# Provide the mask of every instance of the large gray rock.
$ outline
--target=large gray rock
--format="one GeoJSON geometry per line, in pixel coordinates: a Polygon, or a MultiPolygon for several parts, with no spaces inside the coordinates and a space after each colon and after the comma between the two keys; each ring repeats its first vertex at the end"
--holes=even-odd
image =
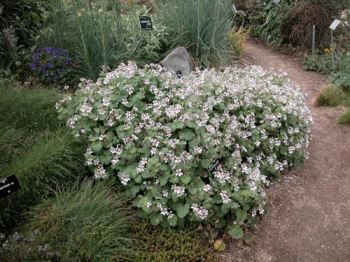
{"type": "Polygon", "coordinates": [[[192,58],[188,51],[185,48],[181,46],[173,50],[168,56],[163,59],[160,63],[163,67],[177,75],[178,77],[181,75],[189,75],[193,69],[194,66],[192,58]]]}

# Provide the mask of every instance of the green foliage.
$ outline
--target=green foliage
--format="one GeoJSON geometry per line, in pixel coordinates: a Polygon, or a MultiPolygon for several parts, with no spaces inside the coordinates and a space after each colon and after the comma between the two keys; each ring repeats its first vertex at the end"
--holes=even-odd
{"type": "Polygon", "coordinates": [[[10,126],[16,129],[26,130],[26,135],[50,129],[51,130],[58,128],[61,124],[57,118],[57,113],[55,109],[55,103],[59,100],[60,96],[56,91],[40,88],[27,89],[21,88],[17,82],[4,81],[0,83],[0,90],[1,94],[0,99],[0,122],[2,127],[6,126],[10,126]]]}
{"type": "Polygon", "coordinates": [[[284,18],[291,5],[294,1],[293,0],[281,1],[277,4],[270,0],[263,0],[256,3],[255,7],[248,11],[248,13],[252,27],[252,34],[256,37],[261,38],[269,44],[278,46],[282,44],[283,40],[283,36],[281,31],[281,27],[283,23],[284,18]]]}
{"type": "Polygon", "coordinates": [[[154,30],[147,32],[141,31],[139,23],[139,15],[147,14],[147,10],[141,8],[133,10],[126,14],[120,14],[119,5],[113,4],[108,0],[93,2],[90,5],[88,1],[69,2],[61,0],[52,3],[51,11],[47,27],[42,30],[39,41],[41,46],[47,46],[63,48],[67,49],[75,65],[71,74],[71,80],[66,83],[75,84],[81,77],[96,80],[99,76],[103,67],[107,67],[114,68],[122,62],[128,60],[134,60],[139,64],[151,63],[158,62],[168,48],[166,27],[160,23],[156,16],[152,16],[154,24],[154,30]]]}
{"type": "Polygon", "coordinates": [[[333,85],[329,85],[329,86],[324,87],[321,91],[316,101],[317,105],[322,106],[338,106],[344,104],[345,99],[346,95],[342,89],[337,86],[333,85]]]}
{"type": "Polygon", "coordinates": [[[28,89],[18,88],[18,84],[3,81],[0,88],[1,92],[0,101],[0,178],[15,174],[19,179],[22,189],[9,197],[0,200],[0,229],[10,229],[16,222],[20,220],[24,209],[38,202],[49,193],[51,189],[63,184],[71,183],[84,173],[83,162],[83,154],[81,145],[70,135],[57,118],[57,113],[55,109],[55,104],[60,97],[58,93],[53,90],[39,89],[40,88],[28,89]]]}
{"type": "Polygon", "coordinates": [[[350,53],[348,52],[341,51],[335,54],[335,59],[334,57],[335,65],[335,71],[333,74],[332,57],[331,50],[326,47],[324,55],[319,52],[313,55],[306,56],[304,60],[304,67],[306,70],[322,72],[322,73],[329,74],[332,83],[343,88],[345,90],[350,91],[350,53]]]}
{"type": "Polygon", "coordinates": [[[67,96],[58,103],[60,117],[66,120],[75,135],[88,138],[88,147],[85,155],[87,164],[94,173],[96,180],[114,176],[134,198],[133,205],[138,208],[138,214],[155,225],[182,226],[186,224],[200,223],[205,224],[217,231],[223,231],[232,227],[232,235],[240,237],[244,225],[255,219],[256,215],[263,212],[264,196],[263,185],[286,168],[303,161],[305,147],[308,143],[309,117],[303,97],[285,77],[271,72],[265,72],[259,67],[243,68],[226,68],[221,71],[213,70],[198,71],[182,79],[174,79],[170,72],[164,72],[160,66],[139,69],[134,63],[120,66],[115,70],[98,79],[96,83],[85,81],[73,96],[67,96]],[[219,163],[211,168],[214,162],[219,163]]]}
{"type": "Polygon", "coordinates": [[[165,54],[169,49],[171,45],[171,40],[166,26],[162,22],[156,14],[149,14],[146,8],[141,9],[135,9],[131,12],[121,17],[121,25],[123,29],[123,46],[124,60],[131,60],[137,62],[137,64],[142,66],[146,64],[158,62],[165,54]],[[147,15],[151,17],[154,29],[146,32],[141,30],[140,29],[139,15],[147,15]]]}
{"type": "Polygon", "coordinates": [[[314,71],[325,73],[331,73],[332,71],[332,54],[328,53],[323,54],[319,52],[318,52],[313,55],[309,55],[305,57],[304,61],[303,61],[305,70],[314,71]]]}
{"type": "Polygon", "coordinates": [[[74,187],[69,190],[62,190],[57,193],[54,198],[45,201],[29,213],[30,221],[21,228],[21,234],[12,236],[0,250],[2,261],[41,261],[45,260],[56,261],[134,261],[134,257],[132,247],[132,237],[129,231],[131,221],[128,212],[124,207],[127,199],[121,195],[111,192],[104,184],[99,184],[94,186],[89,182],[85,182],[79,187],[74,187]]]}
{"type": "Polygon", "coordinates": [[[134,261],[143,262],[182,261],[219,261],[208,242],[200,238],[200,232],[197,232],[193,229],[179,229],[156,227],[151,226],[144,223],[139,223],[133,228],[134,232],[134,238],[138,239],[136,254],[134,261]]]}
{"type": "Polygon", "coordinates": [[[72,71],[72,83],[76,82],[80,77],[95,79],[99,76],[102,66],[112,66],[120,63],[122,52],[122,44],[123,38],[121,35],[121,30],[119,21],[120,17],[118,6],[113,6],[111,10],[106,1],[101,1],[99,6],[87,1],[61,1],[51,1],[51,11],[48,20],[48,26],[42,30],[39,41],[40,46],[47,46],[59,48],[64,48],[70,51],[70,55],[77,67],[72,71]]]}
{"type": "MultiPolygon", "coordinates": [[[[22,211],[28,207],[39,202],[51,192],[56,187],[69,184],[75,181],[84,173],[83,162],[83,154],[81,146],[65,129],[42,135],[40,135],[33,141],[31,146],[26,149],[8,164],[4,166],[0,172],[0,178],[15,174],[19,180],[21,186],[20,190],[9,197],[0,200],[0,206],[1,210],[0,217],[0,227],[3,229],[11,228],[14,224],[22,218],[22,211]]],[[[5,142],[3,138],[0,141],[5,142]]]]}
{"type": "Polygon", "coordinates": [[[198,59],[199,63],[205,66],[219,66],[232,62],[233,57],[233,53],[229,34],[232,27],[232,1],[228,0],[219,0],[215,1],[207,0],[171,0],[159,5],[159,11],[162,23],[165,25],[173,42],[173,47],[180,45],[188,48],[194,57],[198,59]]]}
{"type": "Polygon", "coordinates": [[[256,1],[252,8],[248,8],[247,12],[252,28],[252,32],[254,36],[262,39],[267,43],[279,46],[282,44],[288,44],[302,48],[311,47],[312,41],[312,26],[316,25],[317,34],[316,43],[321,48],[326,46],[329,42],[329,26],[334,17],[339,17],[340,13],[350,6],[348,0],[341,1],[321,0],[287,0],[281,1],[277,4],[270,0],[256,1]]]}
{"type": "Polygon", "coordinates": [[[347,111],[340,115],[337,119],[337,123],[342,124],[350,124],[350,109],[347,110],[347,111]]]}
{"type": "Polygon", "coordinates": [[[26,64],[29,60],[29,54],[38,32],[43,25],[44,19],[46,12],[46,1],[28,0],[19,0],[15,1],[9,0],[4,0],[0,2],[0,75],[4,74],[8,76],[10,73],[17,72],[23,72],[25,70],[26,64]]]}

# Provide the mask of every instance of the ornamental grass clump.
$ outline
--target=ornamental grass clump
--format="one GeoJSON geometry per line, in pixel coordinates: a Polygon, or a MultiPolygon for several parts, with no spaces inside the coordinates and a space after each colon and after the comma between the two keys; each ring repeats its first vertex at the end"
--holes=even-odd
{"type": "Polygon", "coordinates": [[[218,71],[214,69],[198,70],[187,77],[177,79],[160,67],[153,65],[140,69],[133,63],[119,67],[96,81],[85,81],[80,84],[80,89],[72,96],[67,96],[57,104],[60,117],[67,119],[67,124],[73,131],[76,136],[84,136],[89,143],[85,155],[87,164],[94,173],[96,180],[112,176],[117,178],[134,197],[134,206],[139,208],[139,215],[148,218],[153,225],[183,225],[189,222],[205,224],[216,232],[227,229],[232,237],[239,238],[243,236],[244,225],[251,222],[256,216],[263,213],[265,200],[264,185],[284,170],[299,163],[304,159],[309,140],[308,136],[311,120],[309,112],[305,105],[303,94],[282,74],[267,72],[256,66],[244,68],[228,67],[218,71]]]}

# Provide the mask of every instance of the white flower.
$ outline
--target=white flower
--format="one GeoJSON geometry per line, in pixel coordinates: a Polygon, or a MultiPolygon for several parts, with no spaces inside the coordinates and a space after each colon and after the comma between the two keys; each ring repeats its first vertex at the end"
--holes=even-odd
{"type": "Polygon", "coordinates": [[[224,204],[226,204],[230,202],[231,200],[229,197],[227,192],[225,191],[221,191],[220,194],[220,196],[224,204]]]}
{"type": "Polygon", "coordinates": [[[191,208],[193,211],[195,215],[196,216],[200,219],[203,220],[207,218],[209,212],[208,211],[208,210],[196,204],[192,204],[191,208]]]}
{"type": "Polygon", "coordinates": [[[130,180],[130,179],[129,175],[125,174],[126,173],[121,173],[119,176],[119,178],[121,182],[123,185],[127,185],[130,180]]]}
{"type": "Polygon", "coordinates": [[[181,197],[185,195],[185,188],[186,187],[182,186],[173,185],[171,189],[172,189],[173,193],[178,197],[181,197]]]}
{"type": "Polygon", "coordinates": [[[106,176],[106,172],[103,166],[98,166],[95,170],[94,175],[95,179],[101,179],[106,178],[107,174],[106,176]]]}
{"type": "Polygon", "coordinates": [[[203,186],[203,191],[207,193],[212,189],[211,185],[207,184],[203,186]]]}

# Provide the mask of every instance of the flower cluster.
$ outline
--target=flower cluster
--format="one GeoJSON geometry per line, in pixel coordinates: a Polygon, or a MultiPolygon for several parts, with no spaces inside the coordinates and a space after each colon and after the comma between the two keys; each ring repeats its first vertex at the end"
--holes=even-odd
{"type": "Polygon", "coordinates": [[[64,79],[72,66],[72,61],[70,58],[66,49],[49,47],[45,47],[37,50],[32,56],[32,60],[29,65],[29,69],[33,72],[35,76],[45,83],[53,83],[62,84],[64,79]]]}
{"type": "Polygon", "coordinates": [[[188,76],[177,79],[157,65],[152,65],[140,70],[134,63],[119,66],[115,71],[110,72],[96,82],[84,81],[80,84],[80,88],[73,96],[58,103],[60,117],[67,120],[68,125],[76,135],[86,137],[90,144],[86,154],[87,163],[93,170],[97,179],[114,175],[135,197],[134,205],[155,225],[161,223],[173,226],[190,221],[207,224],[219,229],[233,226],[235,230],[228,231],[234,234],[241,231],[236,228],[263,211],[265,194],[264,187],[274,177],[290,167],[303,161],[309,141],[308,134],[310,130],[311,119],[302,94],[282,73],[267,72],[256,66],[244,68],[229,67],[218,71],[213,69],[201,71],[197,70],[188,76]]]}

